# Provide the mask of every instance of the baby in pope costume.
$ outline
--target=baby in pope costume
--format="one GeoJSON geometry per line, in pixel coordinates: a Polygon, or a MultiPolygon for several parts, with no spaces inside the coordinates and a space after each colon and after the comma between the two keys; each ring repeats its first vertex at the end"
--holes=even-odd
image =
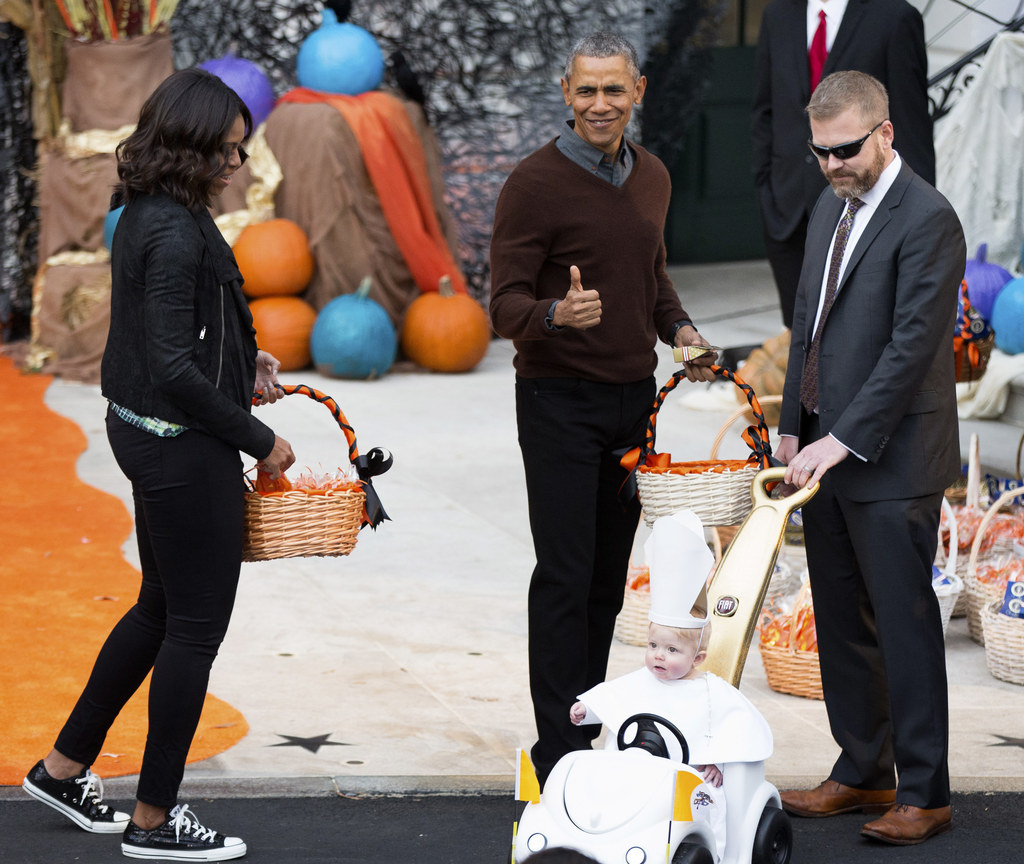
{"type": "Polygon", "coordinates": [[[770,729],[762,715],[738,690],[714,674],[701,671],[710,635],[706,582],[714,562],[699,518],[689,510],[658,518],[644,547],[650,574],[651,603],[648,645],[644,668],[599,685],[580,695],[570,711],[572,723],[604,723],[607,727],[606,748],[615,749],[617,731],[629,715],[644,712],[660,715],[677,726],[686,738],[690,751],[690,764],[706,778],[697,800],[705,805],[695,808],[696,817],[707,821],[715,834],[720,858],[723,853],[726,835],[725,796],[721,788],[728,779],[725,763],[763,761],[771,755],[774,746],[770,729]]]}

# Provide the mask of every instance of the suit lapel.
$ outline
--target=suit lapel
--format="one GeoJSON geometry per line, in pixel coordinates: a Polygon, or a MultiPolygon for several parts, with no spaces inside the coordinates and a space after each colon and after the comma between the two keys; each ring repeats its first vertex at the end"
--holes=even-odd
{"type": "Polygon", "coordinates": [[[792,74],[799,83],[801,104],[806,104],[810,97],[810,75],[806,35],[807,31],[807,0],[791,0],[784,8],[785,13],[781,36],[782,40],[781,57],[774,60],[786,64],[787,68],[792,69],[792,74]]]}
{"type": "Polygon", "coordinates": [[[892,211],[898,207],[913,176],[913,172],[904,161],[896,179],[876,209],[864,231],[859,238],[854,248],[850,251],[843,275],[837,287],[837,299],[842,294],[844,286],[867,250],[884,228],[892,220],[892,211]]]}
{"type": "Polygon", "coordinates": [[[845,202],[835,196],[830,189],[825,189],[816,208],[821,209],[821,219],[815,218],[809,228],[808,239],[805,249],[809,250],[807,263],[810,280],[808,284],[808,306],[805,324],[805,344],[809,345],[812,340],[817,308],[820,301],[821,290],[828,261],[828,255],[832,237],[845,206],[845,202]]]}
{"type": "Polygon", "coordinates": [[[822,73],[824,77],[840,68],[857,68],[846,64],[840,64],[840,60],[847,48],[854,44],[856,31],[866,11],[868,0],[849,0],[831,49],[828,54],[822,73]]]}

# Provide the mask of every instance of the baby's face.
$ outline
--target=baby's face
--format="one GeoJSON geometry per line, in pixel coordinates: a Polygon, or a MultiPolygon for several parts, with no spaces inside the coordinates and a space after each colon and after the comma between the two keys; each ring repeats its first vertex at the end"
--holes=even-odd
{"type": "Polygon", "coordinates": [[[664,680],[677,680],[685,677],[693,671],[695,655],[699,640],[698,631],[694,632],[693,638],[682,637],[675,629],[652,623],[649,627],[649,640],[645,658],[645,666],[657,678],[664,680]]]}

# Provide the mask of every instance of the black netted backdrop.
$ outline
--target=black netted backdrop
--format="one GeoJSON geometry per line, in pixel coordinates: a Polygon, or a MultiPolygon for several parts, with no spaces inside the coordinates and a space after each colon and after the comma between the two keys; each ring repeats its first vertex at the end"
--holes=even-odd
{"type": "MultiPolygon", "coordinates": [[[[561,131],[560,121],[568,116],[558,84],[566,53],[575,40],[591,30],[611,28],[636,44],[649,82],[641,130],[634,125],[631,133],[669,162],[677,153],[709,75],[710,49],[723,0],[422,0],[355,0],[349,20],[372,32],[388,59],[400,51],[405,63],[388,65],[386,84],[398,88],[407,66],[415,73],[424,95],[426,113],[440,141],[447,198],[459,229],[460,260],[474,295],[484,298],[488,288],[488,243],[494,204],[506,175],[521,158],[561,131]]],[[[266,0],[181,0],[171,22],[176,66],[181,68],[232,52],[259,65],[271,79],[277,96],[296,85],[296,58],[301,41],[320,24],[322,3],[266,0]]],[[[11,189],[5,174],[3,255],[5,276],[4,293],[23,305],[28,293],[14,285],[25,276],[8,270],[7,261],[18,247],[8,223],[7,199],[22,194],[11,189]]],[[[9,100],[9,78],[4,68],[4,98],[9,100]]],[[[5,100],[3,124],[9,124],[5,100]]]]}
{"type": "Polygon", "coordinates": [[[26,335],[32,306],[31,283],[35,270],[38,229],[38,213],[34,203],[35,187],[31,172],[35,157],[30,108],[30,87],[27,69],[27,47],[24,34],[11,24],[0,22],[0,338],[5,340],[26,335]]]}

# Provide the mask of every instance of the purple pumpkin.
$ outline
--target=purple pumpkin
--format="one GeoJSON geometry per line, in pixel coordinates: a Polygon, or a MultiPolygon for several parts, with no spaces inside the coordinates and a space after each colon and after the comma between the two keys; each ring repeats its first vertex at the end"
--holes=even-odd
{"type": "Polygon", "coordinates": [[[991,319],[995,299],[1003,288],[1013,277],[1007,270],[997,264],[986,261],[987,245],[983,243],[978,248],[975,259],[967,260],[965,274],[970,302],[987,322],[991,319]]]}
{"type": "Polygon", "coordinates": [[[268,116],[274,105],[275,99],[269,79],[256,64],[229,53],[223,57],[204,62],[200,67],[218,77],[233,90],[245,104],[252,115],[254,127],[260,125],[268,116]]]}

